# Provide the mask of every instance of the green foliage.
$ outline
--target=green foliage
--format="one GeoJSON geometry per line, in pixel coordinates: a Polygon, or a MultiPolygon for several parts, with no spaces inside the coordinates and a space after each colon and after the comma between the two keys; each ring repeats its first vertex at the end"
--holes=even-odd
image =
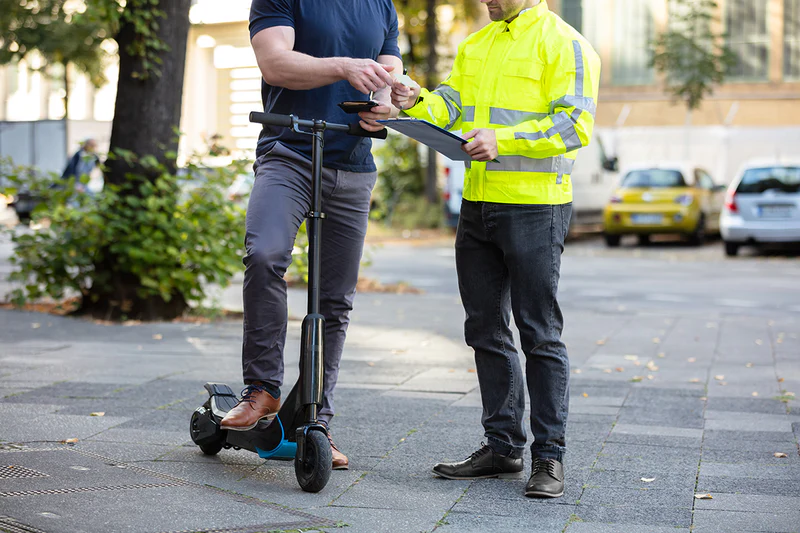
{"type": "Polygon", "coordinates": [[[425,190],[425,172],[419,153],[419,146],[417,142],[405,136],[390,132],[386,142],[374,152],[380,161],[378,179],[373,195],[373,206],[371,217],[375,220],[383,221],[387,226],[419,228],[437,227],[441,224],[442,213],[439,204],[430,204],[421,200],[425,190]]]}
{"type": "Polygon", "coordinates": [[[714,0],[670,0],[670,17],[667,30],[659,35],[652,45],[653,49],[650,65],[666,76],[666,89],[675,99],[684,103],[689,110],[697,109],[705,96],[713,93],[713,86],[722,82],[730,69],[736,62],[736,55],[723,44],[723,35],[715,34],[711,29],[713,17],[717,5],[714,0]]]}
{"type": "Polygon", "coordinates": [[[107,54],[100,44],[106,39],[115,39],[123,25],[129,25],[134,36],[126,51],[141,61],[140,66],[132,75],[136,78],[145,79],[152,75],[160,77],[161,54],[169,48],[156,36],[160,21],[165,18],[164,10],[159,9],[159,0],[85,0],[83,7],[64,0],[0,0],[0,39],[2,43],[0,50],[0,64],[18,61],[32,51],[37,50],[49,64],[72,64],[87,75],[96,86],[104,84],[103,67],[107,54]]]}
{"type": "Polygon", "coordinates": [[[72,10],[63,0],[0,0],[0,28],[3,45],[0,49],[0,65],[20,61],[33,52],[38,52],[43,59],[46,66],[59,65],[64,69],[69,63],[86,74],[93,85],[99,87],[107,82],[104,73],[104,69],[108,54],[100,44],[109,37],[109,25],[87,14],[72,10]]]}
{"type": "Polygon", "coordinates": [[[237,174],[244,172],[246,162],[238,162],[227,168],[209,169],[190,164],[178,177],[152,156],[139,157],[121,152],[118,156],[135,163],[148,175],[130,174],[121,186],[108,185],[95,198],[75,192],[75,179],[65,181],[57,176],[37,176],[29,170],[5,166],[5,182],[11,184],[11,193],[24,187],[43,200],[33,215],[43,228],[36,231],[11,233],[16,252],[11,262],[17,267],[9,279],[24,286],[13,292],[14,303],[21,304],[47,296],[57,300],[77,293],[83,297],[84,308],[94,303],[86,300],[104,294],[112,295],[119,280],[134,279],[136,288],[136,296],[143,299],[159,297],[165,301],[201,302],[205,296],[204,287],[211,283],[226,285],[233,274],[241,270],[244,238],[244,210],[226,199],[225,191],[237,174]]]}

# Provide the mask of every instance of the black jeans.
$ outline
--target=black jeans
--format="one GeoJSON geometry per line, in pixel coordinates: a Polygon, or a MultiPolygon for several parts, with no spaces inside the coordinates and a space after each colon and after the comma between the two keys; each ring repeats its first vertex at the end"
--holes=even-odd
{"type": "Polygon", "coordinates": [[[563,320],[557,297],[561,258],[572,209],[571,205],[519,205],[464,201],[462,205],[456,240],[456,260],[461,297],[466,314],[465,340],[474,350],[483,407],[482,421],[488,444],[500,454],[521,456],[527,440],[523,420],[525,402],[522,370],[510,327],[511,312],[519,332],[526,363],[525,375],[531,404],[532,453],[533,457],[563,459],[569,396],[569,364],[566,348],[561,339],[563,320]]]}

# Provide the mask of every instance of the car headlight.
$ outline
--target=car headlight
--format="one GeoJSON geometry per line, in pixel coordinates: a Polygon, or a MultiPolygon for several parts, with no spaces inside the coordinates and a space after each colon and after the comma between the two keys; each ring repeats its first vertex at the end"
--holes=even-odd
{"type": "Polygon", "coordinates": [[[681,196],[676,197],[674,201],[679,204],[686,207],[690,206],[693,202],[693,197],[690,195],[679,195],[681,196]]]}

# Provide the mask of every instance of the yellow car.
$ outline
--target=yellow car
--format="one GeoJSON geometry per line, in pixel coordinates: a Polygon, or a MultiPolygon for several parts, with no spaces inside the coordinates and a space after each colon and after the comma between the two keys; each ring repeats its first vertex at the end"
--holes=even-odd
{"type": "Polygon", "coordinates": [[[682,234],[694,245],[701,245],[709,232],[719,233],[719,217],[724,200],[725,186],[717,185],[707,171],[695,166],[683,164],[657,164],[632,167],[621,173],[622,179],[606,206],[604,212],[604,233],[606,242],[609,247],[619,246],[621,237],[627,234],[638,235],[640,244],[648,243],[651,234],[682,234]]]}

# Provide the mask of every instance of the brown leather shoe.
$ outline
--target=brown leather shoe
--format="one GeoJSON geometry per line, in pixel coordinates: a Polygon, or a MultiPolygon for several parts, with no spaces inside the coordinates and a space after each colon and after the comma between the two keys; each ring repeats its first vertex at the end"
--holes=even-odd
{"type": "Polygon", "coordinates": [[[256,385],[249,385],[242,392],[242,397],[238,404],[232,409],[227,414],[222,420],[220,424],[221,428],[226,430],[241,431],[246,431],[254,428],[261,419],[268,418],[279,410],[280,404],[280,399],[272,397],[263,387],[256,385]]]}
{"type": "Polygon", "coordinates": [[[332,457],[332,470],[345,470],[349,469],[349,459],[342,453],[338,449],[334,443],[329,432],[328,435],[328,439],[331,445],[332,457]]]}

